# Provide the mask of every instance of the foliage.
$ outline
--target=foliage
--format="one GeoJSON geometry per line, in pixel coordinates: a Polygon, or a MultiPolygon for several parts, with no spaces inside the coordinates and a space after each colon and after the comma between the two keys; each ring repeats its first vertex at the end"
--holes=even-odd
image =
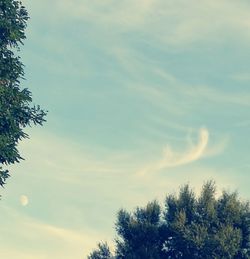
{"type": "Polygon", "coordinates": [[[29,137],[24,131],[24,128],[33,124],[42,124],[45,120],[46,112],[38,106],[32,106],[32,97],[31,93],[27,88],[21,89],[20,86],[20,81],[24,79],[24,74],[23,65],[20,58],[17,54],[19,50],[19,45],[23,44],[23,40],[26,38],[25,33],[25,29],[29,18],[26,10],[19,1],[9,0],[1,0],[0,3],[0,184],[2,187],[9,176],[8,170],[4,170],[2,166],[12,164],[18,162],[22,159],[18,151],[17,146],[20,140],[29,137]]]}
{"type": "Polygon", "coordinates": [[[118,214],[118,218],[117,222],[116,227],[117,232],[120,238],[117,241],[117,258],[150,258],[154,259],[161,258],[159,253],[158,248],[163,240],[161,240],[161,234],[162,230],[161,226],[160,215],[161,212],[160,207],[156,201],[150,203],[144,208],[137,208],[133,214],[129,213],[122,209],[118,214]]]}
{"type": "Polygon", "coordinates": [[[91,259],[108,259],[112,258],[112,256],[109,248],[107,244],[108,243],[99,243],[98,246],[98,248],[92,252],[88,258],[91,259]]]}
{"type": "MultiPolygon", "coordinates": [[[[212,258],[216,259],[223,258],[230,258],[245,259],[250,258],[250,210],[248,202],[243,202],[238,198],[237,193],[231,193],[224,191],[220,197],[216,199],[216,189],[213,181],[209,181],[203,185],[201,193],[198,198],[187,184],[180,189],[178,196],[172,195],[167,195],[165,203],[165,207],[162,209],[156,201],[150,203],[144,208],[137,208],[134,213],[130,213],[124,210],[119,211],[116,226],[118,237],[116,241],[116,249],[115,254],[105,258],[147,259],[168,258],[212,258]]],[[[99,259],[104,257],[92,257],[90,255],[89,259],[99,259]]]]}

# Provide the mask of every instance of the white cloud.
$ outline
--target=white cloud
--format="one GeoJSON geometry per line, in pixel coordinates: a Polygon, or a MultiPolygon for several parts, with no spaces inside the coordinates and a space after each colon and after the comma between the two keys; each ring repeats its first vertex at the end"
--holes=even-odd
{"type": "Polygon", "coordinates": [[[23,0],[24,4],[31,11],[32,17],[38,17],[43,20],[45,18],[40,14],[46,12],[46,21],[57,25],[66,23],[73,20],[86,21],[92,24],[106,29],[110,26],[117,28],[119,27],[121,31],[138,27],[143,26],[146,18],[153,8],[152,7],[156,0],[140,0],[136,1],[130,0],[121,1],[107,0],[98,1],[92,0],[93,1],[85,0],[56,0],[52,2],[48,0],[46,0],[39,2],[32,6],[30,0],[23,0]]]}
{"type": "MultiPolygon", "coordinates": [[[[250,7],[245,1],[224,1],[206,0],[201,2],[196,0],[184,1],[141,0],[137,1],[128,0],[120,1],[109,0],[101,1],[73,0],[39,1],[33,5],[30,0],[25,0],[25,4],[30,5],[30,11],[32,18],[30,25],[38,23],[37,27],[31,26],[32,34],[28,38],[33,40],[38,39],[35,44],[40,44],[43,48],[52,50],[61,57],[63,56],[71,62],[60,62],[35,55],[32,58],[37,60],[51,71],[62,74],[67,65],[67,75],[78,76],[94,73],[95,69],[90,64],[94,59],[89,57],[84,43],[86,39],[92,44],[94,54],[97,49],[106,54],[115,58],[121,67],[138,78],[143,78],[148,71],[150,60],[141,60],[140,53],[134,46],[139,43],[142,47],[146,45],[169,52],[179,49],[197,47],[196,42],[211,46],[212,42],[221,47],[221,42],[228,42],[239,41],[244,44],[250,40],[250,35],[249,31],[250,23],[249,15],[250,7]],[[41,24],[50,27],[55,26],[56,34],[45,33],[41,34],[39,30],[41,24]],[[66,41],[63,36],[61,36],[76,30],[66,41]],[[72,22],[76,22],[80,25],[75,29],[72,22]],[[81,43],[79,49],[73,42],[81,43]],[[77,58],[72,54],[75,50],[77,58]],[[63,40],[64,44],[57,45],[63,40]],[[67,24],[73,26],[68,29],[67,24]],[[43,17],[46,12],[46,21],[43,17]],[[70,53],[71,57],[66,54],[70,53]]],[[[246,97],[242,102],[246,104],[249,100],[246,97]]],[[[232,95],[229,100],[235,101],[232,95]]]]}
{"type": "Polygon", "coordinates": [[[169,25],[164,27],[162,26],[159,27],[162,33],[158,39],[164,39],[167,44],[173,45],[181,47],[198,42],[210,42],[220,42],[232,37],[232,35],[237,35],[241,37],[249,37],[248,29],[249,27],[249,19],[248,15],[249,9],[249,5],[244,3],[244,1],[210,1],[212,0],[202,1],[193,0],[188,2],[184,1],[158,1],[158,11],[154,11],[158,13],[157,21],[160,26],[160,20],[164,20],[169,22],[169,25]]]}
{"type": "Polygon", "coordinates": [[[119,163],[125,154],[119,154],[117,152],[97,146],[92,145],[91,147],[87,146],[83,143],[79,144],[76,140],[66,139],[47,132],[42,129],[33,129],[30,134],[31,139],[20,143],[20,151],[26,160],[21,165],[25,163],[32,168],[37,168],[42,167],[45,172],[43,175],[51,177],[56,176],[59,180],[69,175],[69,178],[87,172],[105,173],[106,172],[120,172],[121,169],[119,163]],[[53,170],[58,174],[52,174],[45,171],[51,172],[53,170]],[[67,172],[66,175],[63,173],[67,172]]]}
{"type": "MultiPolygon", "coordinates": [[[[71,20],[85,21],[93,25],[102,32],[113,34],[119,34],[125,31],[138,31],[149,36],[153,40],[166,44],[179,47],[185,47],[196,42],[215,42],[224,41],[232,38],[232,35],[236,40],[243,39],[250,39],[249,29],[250,25],[249,13],[250,7],[246,1],[232,1],[224,0],[220,1],[212,0],[199,1],[195,0],[185,1],[141,0],[135,1],[131,0],[117,1],[112,0],[98,1],[76,0],[50,1],[46,0],[36,4],[31,10],[34,16],[39,16],[46,11],[46,19],[57,24],[67,23],[71,20]]],[[[25,4],[29,4],[31,0],[25,0],[25,4]]],[[[40,17],[44,20],[44,15],[40,17]]]]}
{"type": "Polygon", "coordinates": [[[244,120],[242,121],[241,121],[235,124],[235,127],[249,127],[250,125],[250,120],[244,120]]]}
{"type": "Polygon", "coordinates": [[[40,259],[49,259],[52,258],[45,255],[41,255],[34,251],[35,252],[25,252],[18,250],[13,250],[13,248],[11,247],[3,247],[5,248],[1,248],[0,253],[1,258],[16,259],[16,258],[23,259],[35,259],[33,258],[40,259]]]}
{"type": "Polygon", "coordinates": [[[241,106],[250,106],[250,95],[248,89],[241,89],[235,93],[236,92],[225,91],[221,90],[210,85],[205,85],[189,84],[167,72],[159,68],[152,67],[148,72],[158,77],[165,81],[164,87],[161,85],[135,85],[134,89],[141,92],[142,94],[152,102],[158,105],[163,105],[167,103],[166,109],[171,110],[177,114],[184,114],[191,110],[188,109],[191,108],[195,105],[195,102],[201,105],[208,101],[219,105],[223,104],[227,104],[241,106]],[[173,100],[177,99],[182,98],[182,102],[177,105],[173,100]],[[168,105],[173,102],[172,106],[168,105]]]}
{"type": "Polygon", "coordinates": [[[250,80],[250,74],[249,72],[245,73],[243,72],[241,73],[237,73],[232,75],[231,78],[237,81],[244,82],[249,82],[250,80]]]}
{"type": "Polygon", "coordinates": [[[249,92],[240,91],[236,93],[225,92],[216,89],[212,87],[204,86],[197,86],[193,88],[193,93],[189,94],[195,96],[199,96],[200,98],[219,103],[226,103],[234,105],[249,106],[250,106],[250,96],[249,92]]]}
{"type": "Polygon", "coordinates": [[[199,140],[196,146],[191,145],[188,150],[183,153],[174,152],[171,148],[171,147],[168,146],[163,149],[163,158],[160,160],[155,162],[139,171],[137,174],[142,176],[151,172],[152,173],[166,168],[179,166],[193,162],[202,158],[204,154],[208,144],[209,138],[209,133],[207,129],[203,128],[199,130],[199,140]]]}
{"type": "Polygon", "coordinates": [[[89,232],[88,234],[79,232],[72,230],[48,224],[32,220],[34,221],[28,221],[27,220],[26,225],[34,231],[41,233],[43,236],[52,238],[60,240],[61,242],[65,242],[69,244],[73,244],[78,246],[79,247],[84,247],[87,249],[85,250],[90,250],[93,245],[93,244],[97,237],[93,237],[89,232]]]}
{"type": "Polygon", "coordinates": [[[60,226],[40,221],[32,217],[30,217],[10,207],[2,206],[2,213],[6,218],[6,224],[1,226],[0,227],[1,233],[6,237],[0,241],[5,243],[0,249],[0,256],[7,255],[3,258],[13,259],[18,257],[22,259],[31,258],[39,258],[48,259],[52,257],[55,258],[69,258],[71,254],[75,258],[86,258],[87,256],[100,240],[105,240],[112,241],[105,235],[97,230],[91,229],[86,226],[84,229],[80,228],[78,230],[60,226]],[[33,257],[31,256],[38,253],[38,257],[33,257]],[[16,243],[21,243],[20,245],[12,246],[16,243]],[[25,245],[29,243],[29,250],[25,245]],[[15,257],[18,253],[20,256],[15,257]],[[22,248],[21,244],[25,244],[22,248]],[[9,224],[11,224],[11,228],[9,224]]]}

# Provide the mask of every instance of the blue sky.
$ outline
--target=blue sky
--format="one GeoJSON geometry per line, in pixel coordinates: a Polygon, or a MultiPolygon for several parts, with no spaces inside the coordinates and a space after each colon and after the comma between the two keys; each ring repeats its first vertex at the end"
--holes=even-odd
{"type": "Polygon", "coordinates": [[[0,257],[11,259],[85,258],[101,239],[111,243],[115,236],[114,225],[117,211],[121,208],[131,210],[138,205],[142,206],[154,198],[163,203],[166,194],[176,192],[181,184],[190,183],[197,192],[204,181],[214,179],[218,186],[218,192],[224,188],[230,190],[237,189],[243,198],[250,199],[249,182],[250,157],[249,153],[250,107],[250,43],[250,5],[248,1],[214,0],[197,1],[143,0],[134,1],[130,0],[72,0],[36,1],[23,1],[31,16],[27,30],[27,38],[21,52],[27,79],[22,85],[32,90],[34,102],[40,104],[49,111],[45,127],[28,129],[31,139],[20,144],[20,149],[26,161],[12,167],[12,175],[2,193],[0,218],[1,222],[0,257]]]}

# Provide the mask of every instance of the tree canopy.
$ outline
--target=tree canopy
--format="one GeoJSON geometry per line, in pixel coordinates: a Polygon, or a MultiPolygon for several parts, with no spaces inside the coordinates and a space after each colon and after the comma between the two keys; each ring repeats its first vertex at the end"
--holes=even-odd
{"type": "Polygon", "coordinates": [[[17,148],[18,143],[23,139],[28,138],[28,136],[24,131],[25,127],[30,126],[33,124],[42,124],[45,120],[46,111],[42,110],[38,104],[38,106],[32,105],[32,93],[26,88],[21,88],[20,83],[24,81],[24,66],[20,59],[21,58],[17,55],[24,40],[26,38],[25,31],[29,17],[27,11],[20,1],[8,0],[1,0],[0,3],[0,185],[3,186],[9,176],[9,171],[3,167],[20,161],[22,158],[17,148]]]}
{"type": "Polygon", "coordinates": [[[216,198],[216,189],[213,181],[209,181],[203,185],[201,193],[198,198],[188,184],[179,189],[179,195],[167,195],[165,202],[165,207],[161,208],[159,204],[155,201],[148,203],[145,208],[136,208],[133,214],[122,209],[118,213],[116,227],[117,235],[114,254],[111,253],[109,247],[105,244],[100,243],[97,249],[90,254],[88,259],[109,259],[113,258],[122,259],[146,259],[169,258],[212,258],[216,259],[227,258],[250,258],[250,212],[249,203],[240,200],[236,192],[231,193],[224,191],[220,197],[216,198]]]}

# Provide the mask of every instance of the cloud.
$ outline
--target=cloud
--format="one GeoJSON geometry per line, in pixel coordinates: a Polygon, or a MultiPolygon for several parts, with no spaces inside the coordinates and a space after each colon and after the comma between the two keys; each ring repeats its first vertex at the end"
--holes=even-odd
{"type": "Polygon", "coordinates": [[[26,206],[28,205],[29,201],[28,197],[25,195],[21,195],[20,197],[20,201],[21,205],[25,207],[26,206]]]}
{"type": "Polygon", "coordinates": [[[250,120],[243,120],[235,124],[235,127],[249,127],[250,125],[250,120]]]}
{"type": "MultiPolygon", "coordinates": [[[[68,172],[71,171],[70,176],[74,173],[81,174],[84,172],[94,172],[98,173],[107,172],[115,172],[119,171],[119,161],[123,158],[123,154],[119,154],[111,150],[101,147],[92,145],[91,147],[87,146],[85,143],[79,144],[73,138],[66,139],[47,132],[42,129],[33,129],[30,134],[31,140],[20,143],[20,150],[26,160],[21,164],[27,163],[28,166],[36,168],[40,165],[44,168],[58,172],[57,177],[60,178],[64,176],[64,172],[68,172]],[[51,146],[50,149],[47,148],[50,142],[51,146]]],[[[48,177],[52,177],[50,173],[48,177]]],[[[42,174],[46,176],[46,173],[42,174]]]]}
{"type": "Polygon", "coordinates": [[[197,86],[193,88],[193,93],[190,94],[194,96],[199,96],[200,98],[207,99],[207,100],[219,103],[227,103],[232,105],[249,106],[250,106],[250,95],[248,92],[244,91],[239,92],[235,93],[223,91],[220,91],[212,87],[204,86],[197,86]]]}
{"type": "Polygon", "coordinates": [[[175,152],[168,146],[163,149],[163,157],[161,160],[154,163],[146,167],[138,172],[137,174],[142,176],[150,172],[154,172],[159,171],[166,168],[175,167],[179,166],[193,162],[202,158],[204,154],[208,144],[209,138],[209,133],[207,129],[203,128],[201,128],[199,132],[199,140],[196,146],[192,145],[191,146],[187,151],[183,153],[179,153],[175,152]]]}
{"type": "MultiPolygon", "coordinates": [[[[33,220],[33,221],[26,222],[27,226],[34,229],[39,232],[44,234],[44,235],[49,237],[53,237],[62,241],[65,241],[69,243],[81,244],[84,245],[84,243],[86,244],[85,234],[81,233],[68,229],[60,227],[55,226],[50,224],[48,224],[33,220]]],[[[89,244],[91,244],[90,240],[86,242],[89,244]]]]}
{"type": "Polygon", "coordinates": [[[153,10],[153,6],[156,0],[137,0],[139,1],[127,0],[123,1],[105,0],[101,1],[75,0],[70,1],[66,0],[56,0],[52,2],[48,0],[36,3],[33,7],[30,0],[23,0],[24,4],[28,9],[34,18],[35,17],[44,20],[44,18],[41,14],[41,12],[47,12],[46,21],[52,25],[61,25],[72,21],[85,22],[108,31],[112,31],[115,29],[116,33],[118,28],[122,31],[126,31],[132,29],[139,28],[144,25],[148,15],[153,10]],[[111,26],[113,30],[109,30],[111,26]]]}
{"type": "Polygon", "coordinates": [[[97,230],[94,230],[87,226],[84,229],[80,227],[78,229],[67,227],[63,227],[60,225],[38,220],[32,217],[22,213],[8,206],[2,206],[2,215],[6,217],[6,222],[0,228],[1,232],[5,238],[1,240],[0,256],[7,255],[3,258],[13,259],[18,257],[22,259],[31,258],[47,259],[52,258],[70,258],[71,255],[75,258],[86,258],[92,249],[94,249],[98,241],[105,240],[112,241],[106,235],[97,230]],[[38,253],[38,257],[34,256],[31,256],[38,253]],[[28,244],[29,249],[25,246],[28,244]],[[17,254],[21,255],[15,257],[17,254]]]}
{"type": "MultiPolygon", "coordinates": [[[[67,23],[71,20],[84,21],[94,26],[101,31],[111,34],[119,34],[125,31],[138,31],[146,36],[150,35],[152,40],[159,40],[163,43],[174,46],[183,47],[196,42],[215,42],[222,41],[236,35],[235,39],[241,38],[246,39],[250,39],[249,29],[250,25],[249,14],[250,5],[244,1],[226,1],[206,0],[201,2],[196,0],[192,0],[187,2],[183,1],[157,0],[142,0],[134,1],[130,0],[118,1],[111,0],[99,1],[75,0],[70,1],[66,0],[56,0],[51,3],[51,1],[46,0],[35,5],[31,11],[34,16],[44,19],[41,13],[47,12],[46,20],[51,23],[62,24],[67,23]]],[[[24,0],[25,4],[29,4],[30,0],[24,0]]]]}
{"type": "MultiPolygon", "coordinates": [[[[227,91],[217,88],[212,85],[206,84],[192,84],[188,83],[177,77],[168,72],[156,67],[156,68],[152,66],[148,72],[160,79],[164,80],[165,86],[159,85],[134,85],[133,90],[139,91],[142,95],[153,103],[157,105],[163,105],[167,103],[174,103],[169,109],[169,105],[165,107],[169,110],[172,109],[172,112],[182,114],[186,114],[193,107],[198,104],[199,105],[206,103],[211,102],[216,105],[226,104],[229,105],[246,106],[250,106],[250,94],[246,89],[242,89],[236,93],[227,89],[227,91]],[[179,99],[181,98],[182,102],[179,102],[178,105],[173,105],[176,103],[171,100],[179,99]]],[[[198,107],[199,109],[203,107],[198,107]]]]}
{"type": "Polygon", "coordinates": [[[103,240],[105,239],[111,241],[110,238],[95,230],[78,231],[74,230],[45,223],[34,220],[30,220],[26,222],[26,226],[34,232],[39,233],[41,237],[49,239],[56,240],[57,243],[66,244],[70,247],[75,249],[75,253],[79,255],[86,256],[91,252],[91,250],[95,248],[95,244],[101,239],[103,240]]]}
{"type": "Polygon", "coordinates": [[[0,254],[1,258],[16,259],[16,258],[23,259],[35,259],[33,258],[40,259],[49,259],[49,257],[45,255],[41,255],[34,251],[32,252],[25,252],[18,250],[13,250],[13,248],[11,247],[3,247],[2,249],[1,247],[0,254]]]}
{"type": "Polygon", "coordinates": [[[169,0],[139,0],[135,1],[131,0],[118,1],[110,0],[101,1],[75,0],[70,1],[66,0],[56,0],[52,2],[48,0],[41,1],[32,6],[32,0],[22,0],[30,12],[33,19],[41,19],[45,22],[60,25],[64,28],[64,24],[74,20],[81,21],[85,21],[99,29],[104,29],[110,32],[138,31],[148,34],[149,33],[157,39],[161,39],[171,44],[184,45],[190,42],[207,39],[212,36],[218,36],[219,32],[226,36],[232,32],[250,35],[247,32],[250,24],[248,15],[250,6],[243,1],[226,1],[206,0],[201,2],[196,0],[174,2],[169,0]],[[46,20],[42,14],[46,11],[46,20]]]}

